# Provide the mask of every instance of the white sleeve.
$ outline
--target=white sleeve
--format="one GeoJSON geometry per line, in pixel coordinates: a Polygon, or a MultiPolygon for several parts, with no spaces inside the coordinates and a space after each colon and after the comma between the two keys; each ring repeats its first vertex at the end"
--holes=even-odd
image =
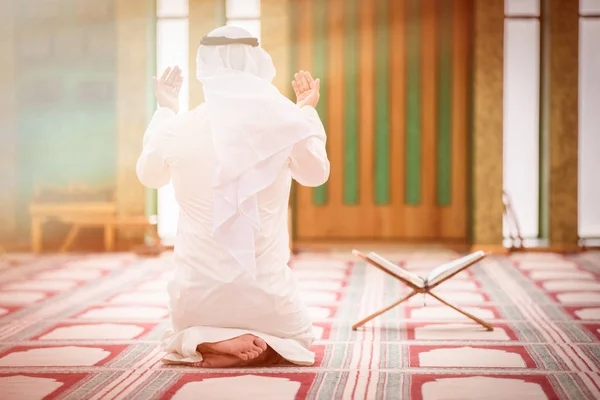
{"type": "Polygon", "coordinates": [[[138,178],[143,185],[149,188],[157,189],[168,184],[170,180],[170,171],[166,159],[170,145],[170,137],[165,128],[174,122],[176,115],[171,109],[162,107],[158,109],[155,113],[144,135],[142,152],[137,162],[136,170],[138,178]]]}
{"type": "Polygon", "coordinates": [[[324,184],[328,179],[330,171],[330,163],[327,156],[326,147],[326,134],[324,128],[317,112],[313,107],[305,106],[302,109],[316,135],[310,137],[296,144],[292,151],[290,165],[292,176],[297,182],[304,186],[315,187],[324,184]]]}

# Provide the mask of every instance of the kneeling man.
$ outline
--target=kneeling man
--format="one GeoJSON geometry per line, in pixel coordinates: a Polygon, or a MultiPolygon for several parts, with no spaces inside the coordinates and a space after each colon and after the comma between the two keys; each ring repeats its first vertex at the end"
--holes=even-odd
{"type": "Polygon", "coordinates": [[[251,366],[287,362],[299,365],[313,365],[315,355],[309,350],[313,337],[312,325],[305,306],[300,299],[297,281],[287,264],[290,257],[287,212],[292,177],[303,186],[320,186],[328,180],[330,166],[325,148],[326,134],[315,108],[319,98],[319,82],[303,71],[296,74],[293,84],[298,104],[292,103],[271,84],[275,71],[271,58],[247,31],[234,27],[221,27],[203,38],[197,57],[197,77],[203,86],[206,102],[190,112],[178,114],[178,96],[183,80],[179,68],[168,69],[154,82],[159,106],[144,136],[142,152],[137,164],[137,175],[146,187],[158,188],[172,182],[180,210],[178,231],[174,250],[175,274],[168,286],[172,326],[165,339],[166,363],[187,364],[208,368],[251,366]]]}

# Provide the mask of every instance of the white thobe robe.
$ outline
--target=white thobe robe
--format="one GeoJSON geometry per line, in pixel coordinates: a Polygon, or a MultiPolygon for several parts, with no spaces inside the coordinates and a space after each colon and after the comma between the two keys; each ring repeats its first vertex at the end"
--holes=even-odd
{"type": "Polygon", "coordinates": [[[172,327],[165,337],[164,344],[167,354],[163,361],[173,363],[201,362],[203,356],[196,351],[197,345],[204,342],[217,342],[249,333],[263,338],[273,349],[290,362],[300,365],[313,365],[315,355],[308,349],[313,340],[312,324],[305,306],[299,297],[298,282],[288,266],[290,256],[287,213],[292,178],[304,186],[319,186],[328,180],[330,166],[325,148],[326,134],[315,108],[303,106],[302,111],[310,125],[314,135],[296,144],[287,163],[282,167],[275,181],[258,195],[260,223],[260,234],[255,243],[257,268],[255,281],[212,236],[213,189],[212,182],[215,165],[215,156],[211,132],[202,105],[195,110],[178,115],[166,107],[157,110],[144,136],[142,153],[137,164],[137,175],[142,184],[151,188],[159,188],[172,181],[177,202],[180,208],[178,229],[174,250],[175,275],[168,286],[172,327]]]}

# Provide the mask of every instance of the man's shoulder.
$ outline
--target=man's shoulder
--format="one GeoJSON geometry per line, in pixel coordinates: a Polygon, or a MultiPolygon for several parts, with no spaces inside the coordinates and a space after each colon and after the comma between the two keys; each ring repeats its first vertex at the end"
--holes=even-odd
{"type": "Polygon", "coordinates": [[[208,132],[207,121],[205,117],[204,107],[202,105],[188,111],[178,114],[177,118],[170,130],[174,139],[178,142],[183,140],[183,143],[190,144],[190,140],[194,142],[198,141],[201,137],[205,136],[204,133],[208,132]]]}

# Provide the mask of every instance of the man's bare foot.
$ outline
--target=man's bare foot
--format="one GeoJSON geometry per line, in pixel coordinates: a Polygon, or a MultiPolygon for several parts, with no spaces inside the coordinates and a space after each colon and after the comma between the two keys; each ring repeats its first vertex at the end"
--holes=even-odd
{"type": "Polygon", "coordinates": [[[203,343],[197,346],[197,351],[204,355],[212,354],[215,355],[232,355],[243,361],[248,361],[258,358],[267,348],[267,343],[262,339],[250,334],[246,334],[241,336],[224,341],[213,343],[203,343]]]}
{"type": "Polygon", "coordinates": [[[203,361],[191,364],[192,366],[202,368],[231,368],[254,367],[263,367],[275,365],[281,363],[282,357],[271,348],[269,347],[257,357],[251,360],[245,361],[233,355],[226,354],[204,353],[203,356],[203,361]]]}
{"type": "Polygon", "coordinates": [[[247,362],[233,355],[205,353],[203,356],[203,361],[192,364],[192,366],[196,367],[205,368],[230,368],[241,367],[245,366],[247,362]]]}

